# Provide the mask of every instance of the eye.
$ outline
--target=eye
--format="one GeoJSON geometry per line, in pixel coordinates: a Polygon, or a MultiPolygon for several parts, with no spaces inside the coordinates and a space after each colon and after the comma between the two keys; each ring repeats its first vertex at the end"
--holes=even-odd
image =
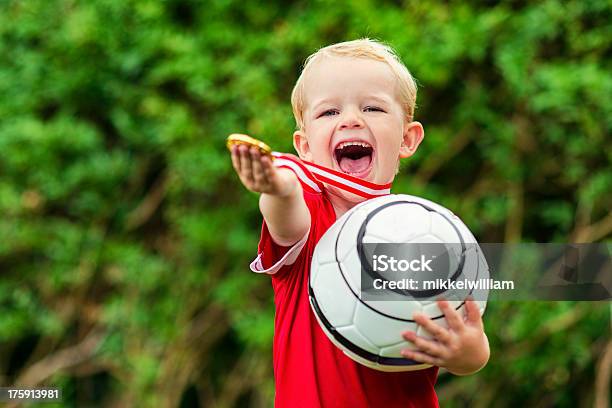
{"type": "Polygon", "coordinates": [[[365,108],[364,107],[364,111],[381,112],[386,112],[383,109],[375,106],[369,106],[365,108]]]}
{"type": "Polygon", "coordinates": [[[338,111],[335,109],[330,109],[321,113],[318,117],[327,116],[332,116],[338,114],[338,111]]]}

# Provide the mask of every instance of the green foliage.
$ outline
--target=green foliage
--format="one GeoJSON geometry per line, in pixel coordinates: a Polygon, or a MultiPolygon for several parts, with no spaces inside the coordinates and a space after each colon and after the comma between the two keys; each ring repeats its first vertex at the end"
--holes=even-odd
{"type": "MultiPolygon", "coordinates": [[[[392,44],[420,84],[416,118],[426,126],[426,140],[395,181],[394,191],[424,196],[455,210],[483,242],[608,240],[612,188],[612,88],[610,44],[612,8],[608,1],[542,1],[502,3],[326,1],[292,3],[176,0],[10,1],[0,2],[0,385],[10,385],[36,362],[94,338],[96,344],[78,360],[37,381],[64,388],[65,406],[178,406],[195,386],[201,406],[271,405],[273,309],[269,279],[248,272],[248,264],[255,253],[261,223],[256,196],[243,190],[233,172],[224,142],[229,133],[240,132],[259,137],[279,151],[292,151],[291,136],[294,127],[289,96],[304,59],[322,45],[368,35],[392,44]]],[[[444,406],[570,406],[591,404],[597,362],[609,337],[607,303],[496,303],[491,303],[485,319],[492,347],[492,361],[479,375],[463,378],[441,376],[437,389],[444,406]]]]}

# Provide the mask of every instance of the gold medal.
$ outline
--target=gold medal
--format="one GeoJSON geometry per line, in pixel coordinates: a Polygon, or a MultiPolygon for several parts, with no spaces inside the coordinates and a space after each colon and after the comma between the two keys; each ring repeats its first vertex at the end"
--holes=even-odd
{"type": "Polygon", "coordinates": [[[227,139],[226,144],[227,148],[231,151],[233,146],[238,145],[246,145],[250,147],[255,147],[259,150],[261,154],[266,155],[271,155],[272,149],[266,144],[256,139],[246,135],[242,134],[231,134],[227,139]]]}

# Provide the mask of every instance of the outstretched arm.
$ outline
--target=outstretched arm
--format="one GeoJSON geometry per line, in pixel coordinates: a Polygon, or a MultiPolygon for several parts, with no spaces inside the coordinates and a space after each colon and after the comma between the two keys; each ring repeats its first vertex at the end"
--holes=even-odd
{"type": "Polygon", "coordinates": [[[271,156],[261,154],[257,148],[241,145],[232,147],[231,154],[233,166],[244,186],[251,191],[261,193],[259,204],[261,212],[265,220],[273,240],[280,246],[290,246],[296,243],[306,234],[310,227],[311,217],[302,194],[302,188],[296,176],[291,170],[273,167],[271,156]]]}

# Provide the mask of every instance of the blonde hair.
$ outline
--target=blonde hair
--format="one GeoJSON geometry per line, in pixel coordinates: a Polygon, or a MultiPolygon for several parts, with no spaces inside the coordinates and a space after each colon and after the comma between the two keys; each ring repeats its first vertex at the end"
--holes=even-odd
{"type": "Polygon", "coordinates": [[[416,104],[417,86],[416,81],[392,48],[378,41],[366,38],[334,44],[320,49],[305,60],[303,69],[292,91],[291,102],[297,127],[301,130],[305,129],[303,114],[305,107],[305,76],[309,69],[318,61],[326,57],[336,56],[364,58],[384,62],[389,66],[398,81],[400,102],[408,120],[412,121],[416,104]]]}

